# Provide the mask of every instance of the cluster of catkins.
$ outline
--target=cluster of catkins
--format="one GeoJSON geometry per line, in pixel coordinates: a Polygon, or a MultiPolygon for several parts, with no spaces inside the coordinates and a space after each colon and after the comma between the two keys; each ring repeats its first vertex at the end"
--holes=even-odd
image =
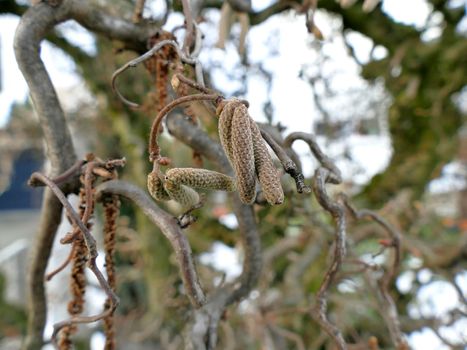
{"type": "Polygon", "coordinates": [[[250,116],[243,101],[236,99],[222,100],[218,105],[216,113],[219,117],[219,134],[222,146],[234,170],[235,178],[210,170],[195,168],[175,168],[168,170],[165,175],[160,171],[158,165],[148,176],[148,188],[151,195],[158,200],[168,200],[172,199],[180,203],[185,208],[189,209],[195,207],[200,201],[199,195],[194,189],[233,191],[237,190],[241,201],[247,204],[252,204],[255,200],[257,179],[259,180],[264,196],[268,203],[272,205],[281,204],[284,199],[279,173],[274,164],[258,127],[250,116]]]}

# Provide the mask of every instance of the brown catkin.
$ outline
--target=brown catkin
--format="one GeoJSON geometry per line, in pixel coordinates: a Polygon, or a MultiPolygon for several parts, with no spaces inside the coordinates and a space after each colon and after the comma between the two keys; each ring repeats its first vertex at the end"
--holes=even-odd
{"type": "MultiPolygon", "coordinates": [[[[152,100],[150,112],[157,115],[163,107],[167,104],[169,79],[170,64],[177,56],[176,50],[170,45],[165,45],[151,58],[145,61],[145,66],[154,78],[155,89],[155,93],[149,96],[152,100]]],[[[151,47],[164,40],[175,40],[174,36],[169,32],[161,31],[149,39],[148,44],[151,47]]]]}
{"type": "Polygon", "coordinates": [[[183,206],[183,208],[189,209],[197,205],[200,201],[200,197],[198,193],[194,190],[184,185],[175,182],[170,180],[171,179],[166,179],[164,186],[171,199],[175,200],[183,206]]]}
{"type": "MultiPolygon", "coordinates": [[[[70,288],[72,298],[69,302],[67,308],[70,316],[75,316],[81,314],[84,308],[84,300],[86,284],[85,270],[88,259],[88,251],[82,234],[78,234],[73,241],[72,246],[73,252],[71,273],[70,288]]],[[[58,343],[59,350],[67,350],[72,348],[71,335],[77,332],[77,325],[64,326],[60,332],[58,343]]],[[[86,206],[84,183],[84,174],[80,178],[82,185],[79,192],[79,214],[82,219],[86,206]]],[[[88,229],[92,229],[92,223],[87,222],[86,225],[88,229]]]]}
{"type": "MultiPolygon", "coordinates": [[[[114,260],[114,256],[116,240],[117,221],[119,214],[120,206],[120,202],[117,195],[106,196],[103,201],[104,213],[104,241],[105,261],[105,265],[108,283],[111,289],[115,292],[116,288],[116,278],[114,260]]],[[[116,346],[115,339],[114,316],[112,314],[103,319],[104,327],[104,331],[106,338],[104,350],[113,350],[116,346]]],[[[111,307],[111,303],[110,299],[107,299],[104,306],[106,310],[111,307]]]]}

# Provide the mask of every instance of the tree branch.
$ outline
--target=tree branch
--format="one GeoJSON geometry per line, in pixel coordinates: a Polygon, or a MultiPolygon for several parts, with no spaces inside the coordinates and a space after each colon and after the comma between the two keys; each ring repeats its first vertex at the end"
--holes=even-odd
{"type": "MultiPolygon", "coordinates": [[[[51,176],[56,175],[66,170],[76,161],[76,157],[71,138],[63,111],[58,100],[56,92],[39,54],[41,42],[56,24],[72,18],[87,28],[113,39],[118,39],[126,42],[129,47],[140,48],[145,48],[147,38],[158,30],[156,25],[136,25],[118,18],[110,16],[103,11],[81,1],[65,0],[58,7],[53,7],[43,1],[29,8],[22,17],[16,31],[14,45],[16,59],[29,87],[34,107],[39,118],[47,146],[47,154],[51,164],[51,176]]],[[[56,231],[60,223],[62,206],[49,190],[46,190],[41,215],[41,223],[35,238],[29,271],[29,295],[28,300],[29,304],[27,340],[25,345],[25,349],[36,349],[42,345],[42,338],[46,317],[47,309],[44,288],[44,277],[56,231]]],[[[63,188],[65,195],[73,191],[76,184],[72,182],[63,188]]]]}
{"type": "MultiPolygon", "coordinates": [[[[14,42],[14,48],[17,62],[28,84],[32,100],[41,125],[47,146],[47,154],[52,166],[51,173],[56,175],[70,167],[77,160],[63,111],[60,105],[54,88],[39,54],[41,42],[49,30],[61,20],[56,9],[42,3],[27,10],[21,19],[16,31],[14,42]]],[[[44,287],[44,276],[55,236],[56,231],[61,221],[61,215],[62,205],[50,190],[46,190],[44,196],[39,229],[35,237],[32,250],[31,263],[28,273],[29,278],[28,299],[28,322],[27,337],[25,345],[25,349],[36,349],[42,345],[42,336],[45,325],[47,310],[47,306],[44,287]]]]}
{"type": "Polygon", "coordinates": [[[333,283],[342,263],[346,253],[346,228],[345,207],[340,201],[334,202],[328,195],[325,187],[326,183],[334,181],[330,171],[326,167],[321,167],[316,170],[313,185],[313,190],[320,205],[331,214],[336,223],[336,228],[334,240],[334,250],[331,264],[326,273],[316,296],[316,301],[312,315],[314,319],[318,322],[322,329],[328,333],[333,339],[340,350],[345,350],[347,347],[341,331],[329,321],[326,315],[327,309],[327,294],[330,287],[333,283]]]}
{"type": "Polygon", "coordinates": [[[66,170],[76,161],[76,157],[64,114],[57,97],[55,90],[39,54],[41,41],[54,26],[65,19],[57,10],[44,3],[40,3],[28,9],[21,19],[16,31],[14,42],[15,55],[20,69],[28,84],[32,100],[42,128],[47,145],[47,154],[52,166],[52,173],[55,175],[66,170]]]}
{"type": "Polygon", "coordinates": [[[140,208],[143,212],[161,231],[169,241],[173,248],[179,265],[181,275],[187,295],[194,307],[200,307],[206,302],[206,298],[200,283],[194,262],[192,256],[191,248],[186,237],[178,225],[176,219],[158,207],[150,197],[140,188],[130,183],[120,180],[112,180],[102,183],[96,187],[96,195],[103,193],[108,193],[123,196],[129,199],[140,208]]]}
{"type": "MultiPolygon", "coordinates": [[[[252,289],[257,284],[261,270],[261,244],[258,233],[252,207],[242,203],[236,194],[233,200],[234,209],[239,225],[240,236],[245,255],[242,273],[236,281],[219,289],[209,296],[207,304],[194,315],[195,322],[191,328],[192,339],[190,341],[197,346],[196,349],[214,349],[217,342],[217,327],[225,307],[247,296],[252,289]]],[[[219,143],[215,142],[203,131],[192,124],[181,115],[177,114],[167,116],[167,125],[171,134],[181,141],[213,162],[221,172],[231,175],[233,171],[219,143]]]]}
{"type": "Polygon", "coordinates": [[[59,226],[61,221],[62,207],[61,203],[48,187],[44,192],[41,215],[36,235],[31,246],[30,259],[30,263],[28,269],[27,300],[28,310],[27,333],[24,349],[31,350],[41,349],[43,343],[43,334],[46,321],[47,311],[47,301],[45,293],[44,281],[44,277],[55,237],[55,233],[59,226]]]}
{"type": "Polygon", "coordinates": [[[146,23],[143,21],[140,23],[134,23],[108,14],[105,9],[94,6],[90,6],[88,2],[77,0],[65,0],[62,6],[68,11],[70,18],[75,20],[90,31],[100,34],[110,39],[118,40],[124,42],[127,48],[133,49],[137,51],[146,51],[147,39],[160,31],[159,23],[146,23]]]}

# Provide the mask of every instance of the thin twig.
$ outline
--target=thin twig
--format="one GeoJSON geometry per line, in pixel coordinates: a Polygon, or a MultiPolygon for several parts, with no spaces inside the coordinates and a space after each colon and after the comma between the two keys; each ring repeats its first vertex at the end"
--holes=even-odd
{"type": "Polygon", "coordinates": [[[316,296],[316,302],[313,308],[313,318],[318,322],[322,329],[328,333],[333,339],[340,350],[347,349],[345,341],[342,334],[338,328],[329,321],[326,315],[327,309],[327,293],[330,287],[333,283],[337,273],[339,270],[346,253],[345,239],[346,233],[345,234],[346,227],[345,208],[343,204],[339,202],[333,202],[328,195],[325,187],[326,183],[334,181],[331,173],[327,168],[321,167],[316,170],[314,178],[313,187],[314,192],[319,203],[323,208],[331,214],[336,223],[336,231],[334,241],[334,249],[332,262],[326,273],[316,296]]]}
{"type": "Polygon", "coordinates": [[[316,158],[324,168],[328,169],[331,173],[329,175],[328,182],[335,184],[341,183],[342,179],[341,172],[334,163],[321,149],[317,143],[314,136],[308,133],[302,132],[293,132],[287,136],[284,142],[284,147],[289,148],[297,140],[301,140],[305,141],[308,145],[311,151],[316,158]]]}
{"type": "Polygon", "coordinates": [[[263,138],[269,145],[276,155],[280,161],[283,167],[285,172],[289,174],[295,181],[298,193],[304,193],[306,194],[311,193],[311,188],[304,183],[304,176],[299,170],[297,166],[287,154],[283,148],[263,129],[260,129],[263,138]]]}
{"type": "Polygon", "coordinates": [[[213,94],[217,93],[214,90],[207,88],[202,85],[195,82],[190,79],[179,73],[177,73],[173,75],[171,83],[173,88],[176,90],[180,82],[188,86],[201,92],[202,93],[209,94],[213,94]]]}
{"type": "Polygon", "coordinates": [[[193,44],[194,36],[194,20],[193,18],[189,0],[182,0],[183,12],[185,17],[186,25],[186,32],[183,47],[183,51],[188,55],[190,54],[191,48],[193,44]]]}
{"type": "Polygon", "coordinates": [[[389,285],[393,283],[399,269],[401,260],[401,236],[400,232],[374,211],[366,209],[356,210],[350,203],[346,195],[340,194],[340,197],[346,208],[355,219],[360,219],[367,218],[374,221],[381,226],[388,235],[391,243],[387,246],[393,247],[394,255],[393,261],[390,267],[377,282],[378,299],[382,315],[386,322],[392,340],[397,349],[404,349],[409,348],[400,327],[400,323],[397,308],[393,299],[388,290],[389,285]]]}
{"type": "Polygon", "coordinates": [[[362,219],[367,218],[374,221],[382,227],[389,236],[391,240],[389,246],[394,249],[394,256],[393,263],[391,268],[387,274],[384,282],[386,286],[393,281],[397,273],[400,266],[401,258],[401,233],[393,226],[389,223],[382,217],[374,211],[366,209],[362,209],[358,210],[352,206],[348,198],[344,195],[340,194],[341,199],[342,198],[343,202],[348,210],[355,219],[362,219]]]}
{"type": "Polygon", "coordinates": [[[196,94],[178,98],[165,106],[158,114],[155,119],[151,127],[149,143],[149,153],[150,161],[154,162],[160,159],[160,149],[157,143],[157,137],[159,133],[159,129],[163,118],[173,109],[178,105],[195,101],[218,101],[223,98],[218,94],[196,94]]]}
{"type": "Polygon", "coordinates": [[[98,185],[95,189],[97,197],[101,193],[106,193],[120,195],[132,200],[154,224],[159,227],[172,246],[176,255],[181,275],[184,285],[186,293],[193,306],[198,307],[202,306],[206,302],[206,297],[199,281],[198,274],[192,256],[191,248],[186,237],[177,224],[176,219],[158,207],[154,202],[143,190],[136,186],[127,182],[119,180],[111,180],[98,185]]]}
{"type": "Polygon", "coordinates": [[[60,201],[65,209],[66,209],[74,225],[78,226],[82,233],[88,249],[89,258],[89,267],[98,280],[100,285],[104,290],[112,303],[111,307],[100,314],[95,316],[77,316],[58,323],[54,325],[54,331],[52,337],[53,344],[56,344],[56,337],[61,328],[78,323],[87,323],[96,321],[113,313],[119,302],[119,300],[108,284],[101,272],[97,267],[96,262],[97,255],[96,242],[92,235],[89,231],[58,186],[47,177],[44,175],[36,172],[31,175],[31,179],[34,181],[40,181],[46,184],[60,201]]]}
{"type": "MultiPolygon", "coordinates": [[[[87,162],[84,160],[80,159],[75,162],[71,167],[61,174],[51,179],[55,184],[59,185],[67,182],[80,173],[81,169],[81,167],[87,162]]],[[[32,187],[41,187],[46,185],[41,182],[37,181],[31,181],[27,184],[32,187]]]]}
{"type": "Polygon", "coordinates": [[[88,266],[94,274],[98,280],[99,284],[102,288],[111,302],[110,308],[105,308],[102,312],[96,315],[92,316],[74,316],[66,320],[54,324],[54,329],[52,335],[52,343],[57,346],[57,337],[58,333],[63,327],[68,326],[75,324],[90,323],[95,322],[109,316],[109,315],[113,314],[119,303],[119,299],[110,287],[107,282],[103,275],[97,267],[96,262],[96,258],[94,257],[89,260],[89,264],[88,266]]]}
{"type": "Polygon", "coordinates": [[[69,264],[72,259],[74,252],[74,246],[72,246],[72,247],[69,254],[67,258],[61,265],[51,272],[46,275],[45,278],[46,281],[50,281],[53,277],[64,269],[69,264]]]}
{"type": "Polygon", "coordinates": [[[95,258],[97,255],[96,242],[92,235],[84,224],[79,216],[73,208],[64,194],[58,186],[50,179],[46,176],[38,172],[34,172],[30,177],[30,181],[41,181],[50,188],[66,210],[74,225],[76,225],[80,229],[84,236],[90,257],[91,258],[95,258]]]}
{"type": "Polygon", "coordinates": [[[111,85],[112,89],[122,102],[133,108],[139,108],[140,105],[129,100],[124,97],[116,87],[116,79],[118,76],[129,68],[134,68],[139,64],[147,60],[157,53],[163,46],[167,45],[172,46],[176,50],[178,55],[183,62],[192,65],[196,65],[197,60],[192,59],[186,56],[181,50],[177,43],[173,40],[164,40],[159,42],[155,45],[148,51],[142,55],[128,62],[120,68],[115,71],[112,76],[111,81],[111,85]]]}

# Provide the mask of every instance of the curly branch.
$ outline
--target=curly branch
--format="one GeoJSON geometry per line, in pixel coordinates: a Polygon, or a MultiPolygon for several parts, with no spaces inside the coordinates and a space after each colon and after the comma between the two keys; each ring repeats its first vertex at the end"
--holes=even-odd
{"type": "Polygon", "coordinates": [[[304,182],[304,177],[295,163],[289,156],[286,152],[273,138],[268,132],[263,129],[260,129],[263,138],[269,145],[276,155],[280,161],[283,167],[285,172],[289,174],[294,180],[296,184],[297,192],[300,193],[310,193],[311,189],[304,182]]]}
{"type": "Polygon", "coordinates": [[[338,184],[342,181],[341,172],[330,158],[321,150],[316,141],[314,136],[308,133],[302,132],[293,132],[287,136],[284,142],[284,147],[288,148],[292,146],[293,143],[298,140],[302,140],[306,142],[309,146],[310,150],[323,167],[329,170],[330,173],[328,181],[334,184],[338,184]]]}
{"type": "Polygon", "coordinates": [[[54,325],[54,330],[52,336],[52,340],[56,345],[56,337],[58,333],[63,327],[72,325],[78,323],[90,323],[101,319],[113,313],[119,303],[119,300],[108,284],[106,280],[96,265],[96,259],[98,255],[96,245],[96,241],[86,226],[73,208],[60,188],[47,177],[37,172],[32,174],[31,179],[42,182],[50,188],[66,210],[74,225],[78,227],[83,235],[84,240],[86,244],[89,256],[89,267],[98,280],[100,285],[104,290],[111,302],[111,307],[105,310],[101,313],[95,316],[74,316],[67,320],[58,323],[54,325]]]}
{"type": "MultiPolygon", "coordinates": [[[[47,146],[47,153],[52,167],[51,174],[56,175],[66,170],[76,161],[76,157],[71,137],[66,122],[64,114],[57,97],[54,87],[39,55],[41,42],[56,25],[69,19],[74,19],[85,27],[95,32],[103,34],[110,38],[124,41],[128,47],[140,49],[145,47],[147,38],[159,30],[158,25],[137,25],[119,18],[108,15],[105,11],[86,2],[74,0],[64,0],[57,6],[53,7],[45,2],[41,2],[27,9],[21,19],[16,31],[14,42],[14,50],[19,67],[25,78],[30,90],[31,97],[41,125],[47,146]]],[[[28,306],[29,304],[27,337],[24,348],[29,349],[36,349],[42,345],[43,341],[42,336],[45,324],[47,308],[44,287],[44,277],[56,231],[61,221],[62,205],[49,189],[46,189],[43,201],[39,229],[36,235],[29,270],[28,306]]],[[[77,189],[77,181],[73,181],[63,188],[65,195],[77,189]]]]}
{"type": "Polygon", "coordinates": [[[379,304],[383,318],[384,318],[388,327],[391,338],[397,349],[407,349],[408,345],[400,328],[400,323],[397,309],[394,301],[388,290],[390,284],[393,283],[399,269],[401,261],[401,236],[400,232],[379,215],[373,211],[366,209],[356,210],[350,203],[348,199],[345,195],[341,194],[339,196],[350,213],[356,219],[362,219],[367,218],[375,222],[381,226],[390,238],[390,242],[388,246],[392,247],[394,251],[394,259],[388,271],[384,273],[382,278],[377,281],[377,289],[379,304]]]}
{"type": "Polygon", "coordinates": [[[198,274],[192,256],[191,248],[186,237],[178,225],[176,219],[158,207],[150,197],[140,188],[130,183],[120,180],[113,180],[102,183],[96,187],[96,197],[101,193],[115,194],[126,197],[139,207],[143,212],[155,225],[159,227],[172,246],[176,255],[180,270],[181,275],[186,291],[188,297],[193,306],[200,307],[206,302],[206,297],[199,281],[198,274]]]}
{"type": "Polygon", "coordinates": [[[313,190],[320,205],[331,214],[336,223],[336,230],[334,244],[334,249],[332,262],[326,273],[321,285],[316,296],[316,303],[313,309],[313,317],[328,334],[332,337],[339,349],[343,350],[347,349],[345,341],[339,329],[329,321],[326,315],[327,307],[327,301],[326,297],[329,289],[333,283],[342,263],[346,253],[345,239],[346,233],[346,228],[345,207],[340,201],[334,202],[329,197],[325,188],[325,184],[334,180],[329,170],[323,167],[316,169],[313,185],[313,190]]]}
{"type": "MultiPolygon", "coordinates": [[[[261,269],[261,244],[252,207],[242,204],[236,195],[233,199],[234,209],[239,224],[240,236],[245,255],[242,272],[237,280],[215,291],[208,299],[206,305],[195,313],[194,317],[195,321],[190,330],[192,336],[191,343],[201,349],[205,348],[214,349],[217,341],[217,329],[220,319],[225,307],[247,296],[259,280],[261,269]]],[[[213,162],[222,173],[232,175],[233,171],[227,158],[220,144],[215,142],[203,131],[178,114],[171,114],[167,120],[167,126],[172,135],[213,162]]]]}

